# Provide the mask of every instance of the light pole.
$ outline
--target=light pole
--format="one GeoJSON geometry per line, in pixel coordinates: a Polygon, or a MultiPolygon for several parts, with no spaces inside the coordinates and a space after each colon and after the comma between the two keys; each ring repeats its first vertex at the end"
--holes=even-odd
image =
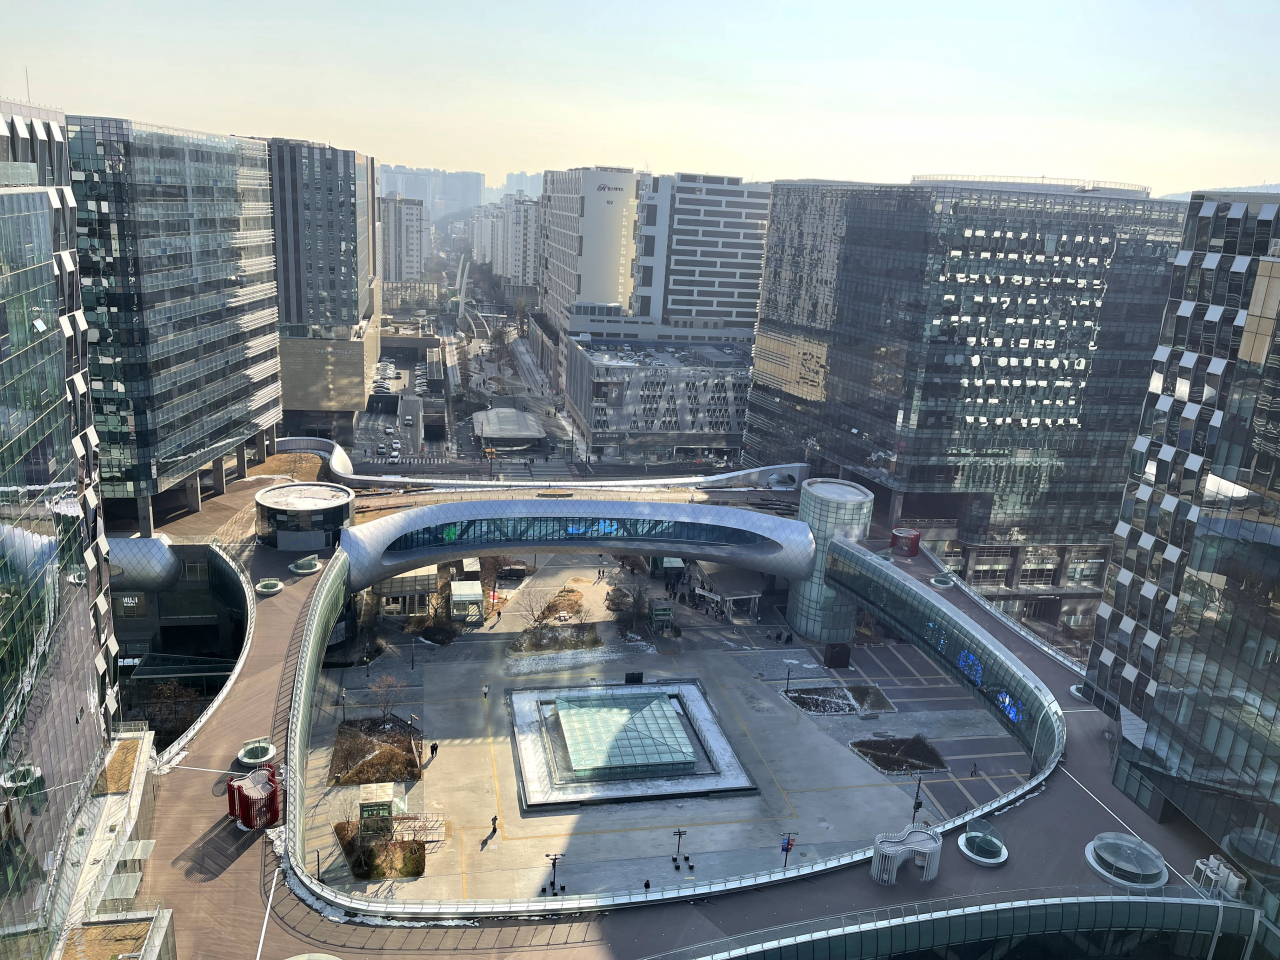
{"type": "Polygon", "coordinates": [[[557,896],[556,877],[556,870],[558,862],[564,857],[564,854],[545,854],[545,857],[550,860],[553,872],[551,886],[551,892],[552,896],[557,896]]]}
{"type": "Polygon", "coordinates": [[[681,843],[683,836],[687,835],[687,831],[681,828],[673,831],[673,835],[677,837],[677,853],[675,859],[679,857],[681,848],[681,843]]]}
{"type": "Polygon", "coordinates": [[[341,688],[340,696],[342,711],[342,722],[346,723],[345,711],[345,707],[347,695],[345,688],[341,688]]]}
{"type": "Polygon", "coordinates": [[[924,804],[921,798],[922,779],[921,775],[917,774],[917,785],[915,794],[915,798],[913,806],[913,824],[917,820],[919,812],[924,804]]]}
{"type": "Polygon", "coordinates": [[[794,838],[798,835],[794,832],[787,832],[780,834],[783,838],[782,845],[782,851],[784,854],[784,870],[786,869],[790,851],[794,845],[794,838]]]}

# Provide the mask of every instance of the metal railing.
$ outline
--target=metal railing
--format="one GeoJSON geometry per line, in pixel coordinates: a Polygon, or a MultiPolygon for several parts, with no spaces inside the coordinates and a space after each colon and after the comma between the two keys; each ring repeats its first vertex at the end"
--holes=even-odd
{"type": "Polygon", "coordinates": [[[1084,665],[1065,654],[1017,621],[1010,617],[985,598],[951,569],[946,563],[922,543],[921,552],[940,572],[951,576],[955,586],[1006,627],[1072,672],[1084,677],[1084,665]]]}
{"type": "MultiPolygon", "coordinates": [[[[289,713],[287,833],[287,866],[315,897],[335,907],[355,913],[407,919],[455,917],[527,916],[601,910],[632,905],[697,898],[791,880],[872,860],[873,846],[803,864],[716,880],[614,893],[494,900],[393,900],[339,892],[308,873],[305,846],[305,784],[313,698],[319,671],[319,661],[345,600],[348,558],[340,547],[322,574],[307,616],[289,713]]],[[[935,826],[940,832],[947,833],[975,818],[984,817],[1037,790],[1056,765],[1065,747],[1065,728],[1057,702],[1032,673],[1034,694],[1042,699],[1044,710],[1053,725],[1053,746],[1041,770],[1006,794],[935,826]]],[[[989,635],[993,653],[1020,675],[1031,672],[989,635]]],[[[903,573],[911,585],[938,602],[924,585],[903,573]]]]}
{"type": "Polygon", "coordinates": [[[1051,887],[1018,891],[1015,897],[1007,890],[879,907],[756,930],[736,936],[721,938],[649,956],[644,960],[724,960],[802,943],[852,934],[871,928],[907,924],[997,909],[1014,909],[1040,905],[1103,901],[1118,902],[1141,901],[1181,902],[1220,907],[1226,905],[1248,910],[1256,908],[1226,899],[1208,899],[1198,888],[1165,886],[1148,892],[1124,893],[1109,885],[1051,887]]]}
{"type": "Polygon", "coordinates": [[[200,715],[182,735],[157,756],[157,764],[162,767],[183,751],[193,738],[228,696],[249,655],[256,626],[256,595],[250,575],[238,559],[231,554],[214,538],[207,541],[210,549],[229,566],[244,595],[245,621],[242,647],[236,663],[219,692],[200,715]]]}

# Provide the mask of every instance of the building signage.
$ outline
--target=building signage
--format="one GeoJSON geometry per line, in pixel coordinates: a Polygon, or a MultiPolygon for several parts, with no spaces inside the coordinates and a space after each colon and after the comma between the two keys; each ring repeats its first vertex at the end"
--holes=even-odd
{"type": "Polygon", "coordinates": [[[623,192],[623,187],[612,186],[604,184],[599,184],[597,187],[597,192],[623,192]]]}

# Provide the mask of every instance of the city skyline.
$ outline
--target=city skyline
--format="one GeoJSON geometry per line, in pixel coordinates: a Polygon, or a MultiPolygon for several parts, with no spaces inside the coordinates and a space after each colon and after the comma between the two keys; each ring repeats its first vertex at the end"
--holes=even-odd
{"type": "MultiPolygon", "coordinates": [[[[1171,73],[1166,56],[1187,34],[1263,36],[1280,31],[1280,10],[1258,2],[1207,11],[1191,6],[1132,2],[1058,12],[991,3],[982,17],[932,4],[913,8],[913,16],[854,6],[818,5],[777,16],[749,5],[720,20],[718,8],[678,11],[681,31],[628,32],[619,18],[578,3],[563,4],[526,23],[516,15],[479,18],[464,7],[418,11],[373,5],[366,30],[327,31],[323,4],[309,21],[278,15],[247,34],[234,16],[217,22],[143,3],[118,23],[69,22],[66,30],[96,44],[119,44],[140,54],[115,69],[112,84],[87,88],[52,64],[56,39],[38,40],[0,66],[0,93],[31,99],[82,114],[138,117],[153,123],[245,136],[272,136],[355,143],[387,163],[482,171],[493,184],[510,172],[605,164],[659,172],[737,170],[752,180],[816,178],[900,183],[915,174],[975,172],[1136,182],[1152,186],[1153,197],[1194,189],[1249,186],[1280,181],[1280,106],[1220,97],[1222,77],[1247,76],[1251,84],[1280,79],[1280,68],[1251,45],[1202,47],[1171,73]],[[203,53],[216,50],[223,67],[216,97],[204,90],[203,53]],[[520,51],[480,72],[464,69],[476,57],[501,48],[520,51]],[[372,79],[385,109],[370,111],[360,106],[372,79]],[[961,155],[982,157],[982,171],[955,168],[961,155]],[[715,29],[720,43],[697,44],[700,28],[715,29]],[[308,94],[298,97],[298,72],[313,74],[308,94]],[[168,44],[174,29],[186,29],[181,49],[168,44]],[[286,28],[296,42],[281,46],[275,39],[286,28]],[[637,97],[636,58],[646,79],[637,97]]],[[[34,9],[7,13],[16,30],[40,16],[34,9]]],[[[661,4],[649,12],[654,23],[677,14],[661,4]]]]}

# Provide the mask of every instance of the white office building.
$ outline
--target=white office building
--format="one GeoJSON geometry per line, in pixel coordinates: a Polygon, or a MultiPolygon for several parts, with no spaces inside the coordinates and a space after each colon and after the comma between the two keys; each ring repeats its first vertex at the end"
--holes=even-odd
{"type": "Polygon", "coordinates": [[[381,219],[382,277],[384,281],[397,282],[421,280],[424,254],[422,244],[424,204],[422,200],[405,198],[398,193],[392,193],[379,199],[381,219]]]}
{"type": "Polygon", "coordinates": [[[634,287],[629,306],[633,321],[662,327],[653,339],[668,341],[753,343],[757,316],[771,183],[744,183],[741,178],[683,173],[643,177],[637,209],[634,250],[634,287]]]}

